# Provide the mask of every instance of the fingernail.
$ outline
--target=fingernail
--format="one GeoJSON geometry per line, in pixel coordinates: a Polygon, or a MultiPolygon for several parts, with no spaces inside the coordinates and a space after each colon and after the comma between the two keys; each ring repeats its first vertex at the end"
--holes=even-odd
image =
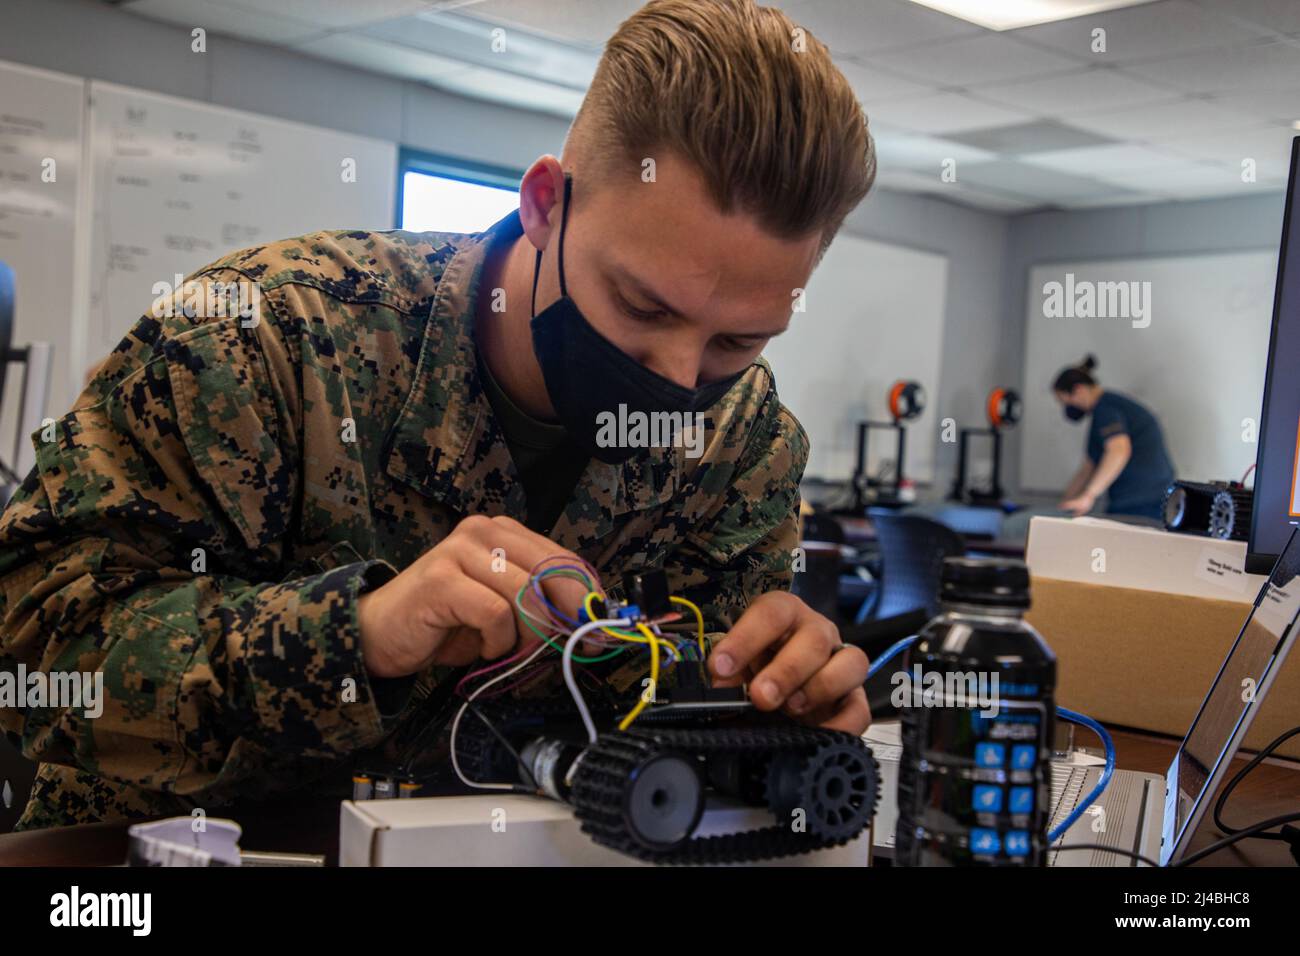
{"type": "Polygon", "coordinates": [[[789,699],[787,703],[791,710],[797,713],[803,711],[807,705],[807,699],[805,694],[801,691],[796,691],[789,699]]]}
{"type": "Polygon", "coordinates": [[[729,677],[734,673],[736,665],[732,657],[725,653],[714,654],[714,667],[717,674],[723,677],[729,677]]]}
{"type": "Polygon", "coordinates": [[[780,691],[776,684],[772,680],[764,678],[756,683],[755,690],[759,696],[772,703],[778,703],[780,699],[780,691]]]}

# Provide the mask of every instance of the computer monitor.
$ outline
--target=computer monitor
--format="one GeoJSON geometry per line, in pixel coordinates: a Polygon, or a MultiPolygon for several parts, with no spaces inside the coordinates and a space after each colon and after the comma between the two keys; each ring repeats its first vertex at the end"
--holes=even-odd
{"type": "Polygon", "coordinates": [[[1293,529],[1225,660],[1167,773],[1161,861],[1162,866],[1183,856],[1209,805],[1222,783],[1234,756],[1240,747],[1263,700],[1284,663],[1296,637],[1296,626],[1300,613],[1300,533],[1293,529]]]}
{"type": "Polygon", "coordinates": [[[1274,304],[1274,310],[1254,478],[1254,497],[1246,567],[1249,573],[1267,573],[1288,540],[1293,528],[1300,524],[1300,365],[1295,357],[1300,356],[1300,213],[1297,209],[1298,167],[1300,163],[1300,136],[1292,141],[1290,174],[1283,221],[1274,304]]]}

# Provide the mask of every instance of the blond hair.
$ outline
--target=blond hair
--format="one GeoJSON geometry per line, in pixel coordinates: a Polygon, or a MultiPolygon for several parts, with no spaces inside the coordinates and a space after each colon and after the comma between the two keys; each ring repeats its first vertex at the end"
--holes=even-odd
{"type": "Polygon", "coordinates": [[[752,0],[651,0],[620,25],[607,44],[593,80],[571,130],[566,148],[581,156],[584,169],[596,167],[603,175],[617,169],[641,177],[642,161],[658,150],[674,150],[697,169],[721,212],[746,211],[775,235],[797,239],[820,230],[824,249],[851,210],[865,197],[875,179],[876,159],[865,116],[847,80],[833,64],[826,47],[776,9],[756,5],[752,0]]]}

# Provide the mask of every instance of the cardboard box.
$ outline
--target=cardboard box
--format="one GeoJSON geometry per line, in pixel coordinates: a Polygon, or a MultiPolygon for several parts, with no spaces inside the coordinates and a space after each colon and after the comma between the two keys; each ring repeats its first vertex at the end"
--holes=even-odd
{"type": "MultiPolygon", "coordinates": [[[[1026,617],[1058,655],[1058,703],[1105,722],[1184,737],[1266,578],[1244,573],[1245,543],[1175,534],[1106,520],[1035,517],[1031,522],[1026,557],[1032,576],[1032,607],[1026,617]]],[[[1256,750],[1300,722],[1300,659],[1287,659],[1255,718],[1244,746],[1256,750]]],[[[1293,738],[1276,753],[1300,759],[1300,738],[1293,738]]]]}
{"type": "MultiPolygon", "coordinates": [[[[545,798],[505,793],[483,795],[350,801],[342,802],[340,829],[340,866],[639,866],[650,865],[598,845],[583,832],[569,807],[545,798]]],[[[869,866],[871,858],[871,829],[843,846],[751,865],[812,866],[869,866]]],[[[696,834],[704,836],[772,826],[772,815],[764,809],[709,804],[696,834]]]]}

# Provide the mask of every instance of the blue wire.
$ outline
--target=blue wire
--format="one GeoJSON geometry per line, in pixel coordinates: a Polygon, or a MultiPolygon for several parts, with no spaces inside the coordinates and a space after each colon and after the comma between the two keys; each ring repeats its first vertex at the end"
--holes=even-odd
{"type": "Polygon", "coordinates": [[[1087,727],[1095,732],[1102,741],[1105,751],[1105,766],[1098,782],[1090,793],[1079,804],[1071,814],[1048,834],[1049,842],[1054,842],[1069,829],[1096,800],[1107,786],[1114,772],[1116,761],[1116,753],[1112,739],[1103,726],[1093,719],[1063,707],[1057,706],[1057,715],[1069,721],[1087,727]]]}
{"type": "Polygon", "coordinates": [[[916,635],[899,640],[888,648],[870,664],[867,677],[868,681],[875,676],[886,663],[917,640],[916,635]]]}

